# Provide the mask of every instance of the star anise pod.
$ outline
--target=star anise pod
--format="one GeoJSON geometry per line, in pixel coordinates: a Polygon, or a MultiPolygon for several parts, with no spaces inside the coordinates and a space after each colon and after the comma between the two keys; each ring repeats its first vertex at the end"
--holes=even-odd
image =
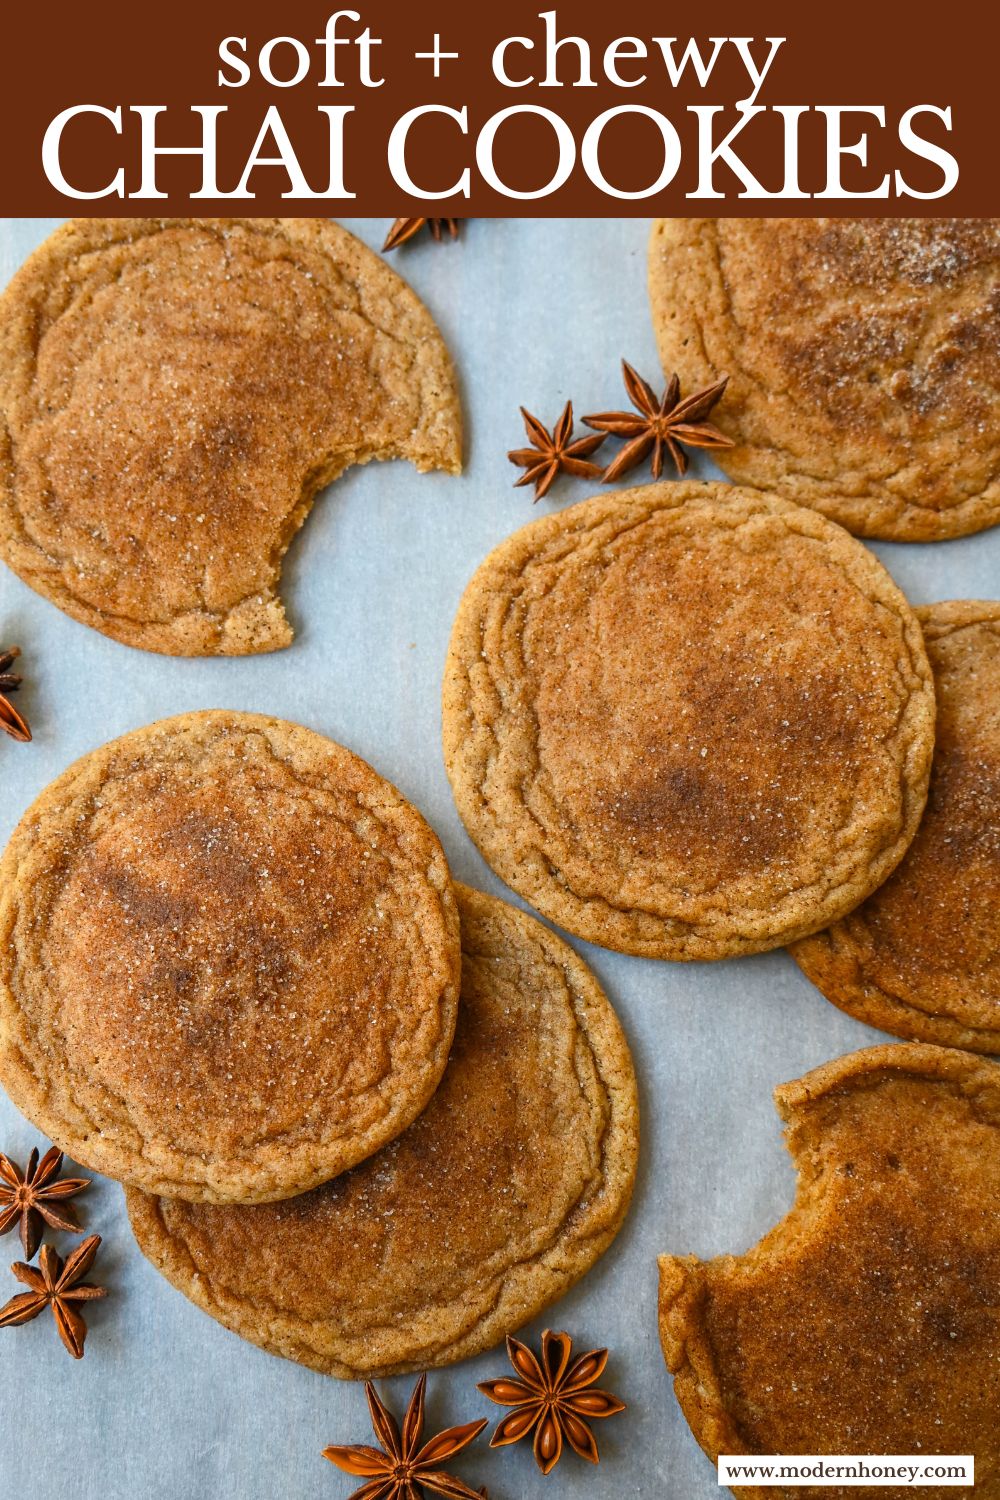
{"type": "Polygon", "coordinates": [[[603,473],[604,482],[610,482],[621,477],[645,459],[652,449],[652,477],[657,480],[661,477],[665,450],[670,454],[679,475],[685,475],[689,462],[684,447],[722,449],[734,446],[734,442],[713,425],[703,420],[722,396],[728,384],[728,376],[681,401],[679,377],[675,374],[670,378],[662,399],[658,401],[652,388],[624,359],[622,363],[625,388],[637,412],[613,411],[584,416],[584,423],[598,431],[630,439],[603,473]]]}
{"type": "Polygon", "coordinates": [[[85,1190],[90,1184],[90,1179],[76,1178],[59,1179],[64,1154],[54,1147],[48,1150],[40,1162],[37,1148],[32,1151],[24,1174],[16,1163],[0,1151],[0,1235],[6,1234],[19,1222],[21,1241],[26,1259],[32,1260],[43,1235],[43,1221],[52,1228],[70,1233],[81,1233],[82,1228],[74,1207],[63,1201],[85,1190]]]}
{"type": "Polygon", "coordinates": [[[573,423],[572,401],[567,402],[551,433],[522,406],[521,411],[527,433],[534,447],[509,451],[508,458],[512,463],[524,467],[526,471],[515,483],[515,488],[534,482],[536,503],[546,494],[560,471],[583,477],[600,477],[603,471],[599,465],[587,461],[586,456],[595,451],[605,440],[604,435],[589,434],[572,441],[573,423]]]}
{"type": "Polygon", "coordinates": [[[91,1235],[64,1261],[50,1245],[44,1245],[40,1253],[38,1268],[19,1261],[12,1266],[13,1275],[32,1290],[15,1296],[0,1311],[0,1328],[18,1326],[33,1320],[47,1307],[51,1307],[58,1332],[69,1353],[78,1359],[83,1357],[87,1329],[83,1318],[72,1303],[103,1298],[107,1290],[81,1280],[92,1266],[101,1242],[101,1236],[91,1235]]]}
{"type": "Polygon", "coordinates": [[[533,1453],[542,1474],[548,1474],[560,1460],[565,1439],[579,1456],[594,1464],[600,1462],[597,1445],[588,1422],[625,1411],[625,1404],[606,1391],[590,1388],[604,1371],[608,1357],[607,1349],[591,1350],[570,1363],[572,1340],[566,1333],[543,1332],[540,1362],[527,1346],[508,1335],[507,1352],[519,1380],[502,1379],[479,1384],[478,1389],[495,1403],[515,1409],[498,1423],[491,1439],[491,1448],[513,1444],[534,1431],[533,1453]]]}
{"type": "Polygon", "coordinates": [[[28,742],[32,738],[29,726],[9,701],[7,695],[20,687],[22,680],[21,676],[8,670],[20,654],[19,647],[14,647],[0,654],[0,726],[10,737],[22,742],[28,742]]]}
{"type": "Polygon", "coordinates": [[[468,1446],[487,1425],[486,1419],[448,1429],[426,1442],[422,1443],[426,1376],[421,1375],[410,1398],[401,1432],[394,1417],[381,1401],[372,1383],[367,1381],[365,1387],[373,1429],[381,1448],[363,1445],[327,1447],[322,1455],[346,1473],[367,1478],[369,1482],[354,1492],[348,1500],[422,1500],[425,1491],[454,1500],[486,1500],[486,1489],[474,1491],[462,1481],[437,1468],[468,1446]]]}
{"type": "Polygon", "coordinates": [[[428,218],[414,217],[396,219],[390,229],[382,248],[384,252],[393,250],[416,236],[426,225],[435,241],[440,242],[446,231],[452,239],[457,238],[460,220],[455,218],[428,218]]]}

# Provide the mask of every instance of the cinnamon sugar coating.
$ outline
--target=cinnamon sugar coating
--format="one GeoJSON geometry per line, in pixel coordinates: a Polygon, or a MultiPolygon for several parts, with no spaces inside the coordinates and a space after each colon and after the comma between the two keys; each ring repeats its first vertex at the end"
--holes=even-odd
{"type": "Polygon", "coordinates": [[[51,236],[22,267],[0,301],[0,556],[24,580],[70,615],[127,644],[173,655],[240,655],[283,648],[293,636],[277,592],[281,559],[320,489],[349,466],[376,458],[407,458],[421,470],[460,470],[461,421],[452,363],[432,318],[404,281],[353,236],[325,220],[267,219],[187,220],[74,220],[51,236]]]}
{"type": "Polygon", "coordinates": [[[635,1077],[622,1029],[594,976],[565,943],[540,923],[494,898],[457,886],[462,932],[462,995],[453,1053],[443,1080],[425,1111],[404,1135],[359,1167],[303,1197],[253,1208],[216,1207],[128,1192],[129,1215],[141,1249],[173,1284],[221,1323],[272,1352],[343,1378],[370,1377],[445,1365],[494,1345],[566,1291],[606,1250],[627,1212],[636,1166],[638,1127],[635,1077]]]}
{"type": "Polygon", "coordinates": [[[729,476],[817,509],[859,535],[927,541],[979,531],[1000,521],[1000,219],[688,219],[656,221],[650,243],[649,280],[653,317],[664,369],[691,389],[729,373],[728,393],[713,418],[737,446],[716,456],[729,476]]]}
{"type": "Polygon", "coordinates": [[[158,1191],[218,1202],[257,1202],[300,1193],[366,1157],[402,1131],[427,1103],[445,1067],[455,1025],[460,963],[458,920],[445,859],[437,839],[416,811],[361,759],[312,731],[264,716],[210,711],[169,719],[127,735],[84,757],[47,788],[21,821],[0,863],[0,1081],[16,1105],[72,1158],[97,1171],[158,1191]]]}
{"type": "Polygon", "coordinates": [[[719,484],[687,482],[640,488],[588,501],[523,528],[486,558],[466,590],[453,630],[444,683],[444,756],[459,812],[472,837],[497,873],[547,916],[585,939],[648,957],[703,959],[759,951],[816,930],[853,907],[888,876],[913,838],[925,802],[934,730],[933,688],[920,628],[901,593],[866,547],[814,512],[763,494],[719,484]]]}

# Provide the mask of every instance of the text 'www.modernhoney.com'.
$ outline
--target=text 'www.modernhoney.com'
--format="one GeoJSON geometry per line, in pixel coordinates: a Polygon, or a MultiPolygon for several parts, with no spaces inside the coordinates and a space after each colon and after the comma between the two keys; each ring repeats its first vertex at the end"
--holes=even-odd
{"type": "Polygon", "coordinates": [[[892,1456],[852,1455],[758,1455],[753,1457],[739,1456],[720,1456],[718,1460],[718,1482],[720,1486],[746,1485],[769,1486],[941,1486],[970,1487],[974,1485],[974,1455],[896,1455],[892,1456]]]}

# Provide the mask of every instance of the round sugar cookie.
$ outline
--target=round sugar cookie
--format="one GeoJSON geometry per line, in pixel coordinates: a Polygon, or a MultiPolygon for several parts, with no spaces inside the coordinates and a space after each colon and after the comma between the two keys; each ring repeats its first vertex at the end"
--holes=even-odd
{"type": "Polygon", "coordinates": [[[770,948],[828,925],[868,895],[895,867],[916,831],[926,795],[934,732],[933,684],[919,625],[901,593],[867,548],[816,513],[777,498],[720,484],[666,483],[596,498],[528,525],[497,548],[475,573],[458,609],[446,666],[443,706],[445,760],[459,812],[485,858],[502,878],[548,917],[582,938],[650,958],[709,959],[770,948]]]}
{"type": "Polygon", "coordinates": [[[0,863],[0,1083],[33,1124],[77,1161],[94,1170],[158,1192],[222,1202],[256,1202],[298,1194],[363,1159],[404,1130],[430,1099],[445,1068],[456,1020],[460,965],[458,918],[446,863],[437,838],[413,807],[361,759],[314,732],[270,717],[210,711],[169,719],[127,735],[85,756],[48,787],[22,819],[0,863]]]}

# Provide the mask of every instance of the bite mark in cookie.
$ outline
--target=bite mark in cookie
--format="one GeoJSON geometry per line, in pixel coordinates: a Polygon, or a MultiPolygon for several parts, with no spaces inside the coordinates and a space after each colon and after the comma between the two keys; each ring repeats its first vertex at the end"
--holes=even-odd
{"type": "MultiPolygon", "coordinates": [[[[747,1254],[705,1261],[668,1255],[660,1259],[660,1335],[683,1413],[707,1455],[975,1453],[977,1494],[995,1496],[1000,1486],[1000,1453],[996,1417],[1000,1394],[1000,1214],[1000,1067],[955,1051],[923,1045],[875,1047],[834,1061],[775,1091],[799,1177],[796,1204],[784,1220],[747,1254]]],[[[733,1489],[742,1500],[792,1500],[803,1488],[746,1486],[733,1489]]],[[[883,1489],[837,1486],[807,1491],[836,1500],[877,1500],[883,1489]]],[[[952,1491],[931,1485],[924,1493],[945,1500],[952,1491]]]]}
{"type": "Polygon", "coordinates": [[[281,560],[319,490],[349,466],[376,458],[407,458],[421,470],[460,468],[461,421],[452,362],[430,315],[405,283],[352,235],[323,219],[105,220],[75,220],[50,237],[18,272],[0,302],[0,556],[30,585],[72,616],[121,642],[172,655],[238,655],[278,649],[293,638],[277,590],[281,560]]]}

